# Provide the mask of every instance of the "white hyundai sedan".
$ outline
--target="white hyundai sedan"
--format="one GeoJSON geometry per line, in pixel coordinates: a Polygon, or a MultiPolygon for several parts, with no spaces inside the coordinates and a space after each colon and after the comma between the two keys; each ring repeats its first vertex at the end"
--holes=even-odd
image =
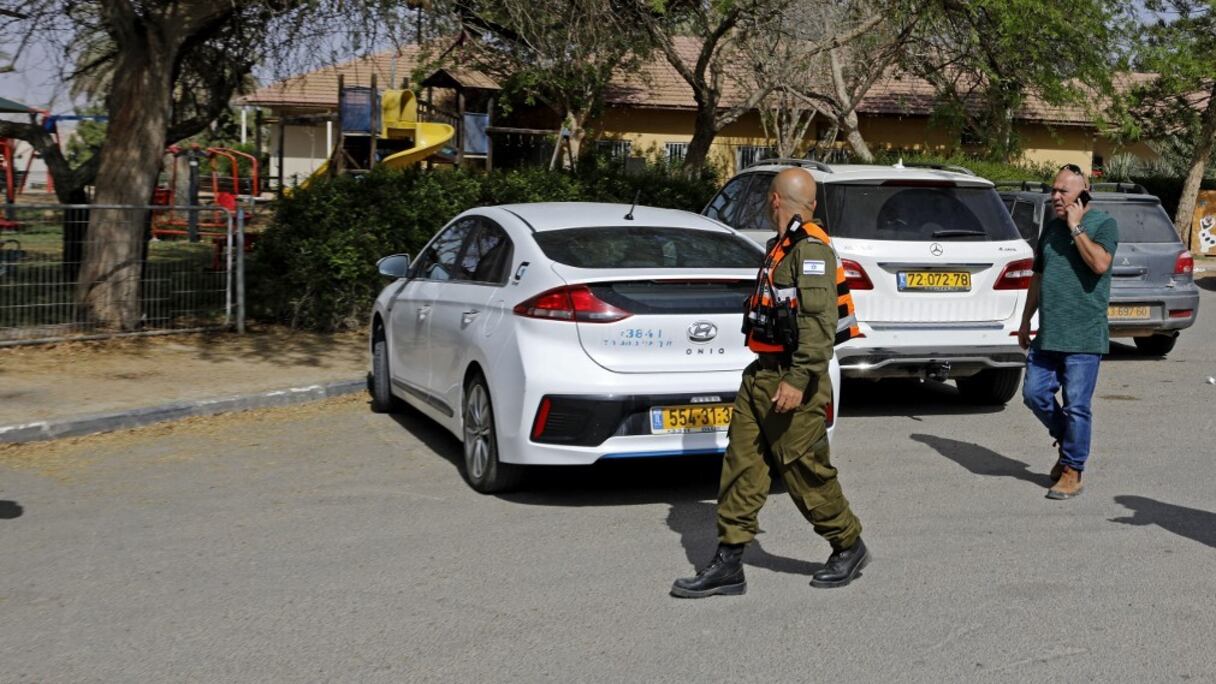
{"type": "MultiPolygon", "coordinates": [[[[457,216],[432,239],[415,260],[398,254],[380,260],[380,273],[395,279],[376,299],[370,327],[372,409],[387,412],[402,400],[439,423],[462,440],[466,480],[480,492],[500,491],[517,484],[523,465],[586,465],[600,460],[722,454],[741,371],[754,359],[741,334],[743,304],[765,254],[759,245],[720,223],[689,212],[614,204],[542,203],[477,208],[457,216]]],[[[839,387],[839,371],[834,358],[829,369],[833,387],[839,387]]],[[[837,412],[835,396],[828,425],[837,412]]]]}

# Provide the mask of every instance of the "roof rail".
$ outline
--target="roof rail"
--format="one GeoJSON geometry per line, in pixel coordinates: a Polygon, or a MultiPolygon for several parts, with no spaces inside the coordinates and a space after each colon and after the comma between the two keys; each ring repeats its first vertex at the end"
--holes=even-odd
{"type": "Polygon", "coordinates": [[[746,168],[763,165],[772,165],[776,164],[796,166],[804,168],[810,168],[821,171],[825,173],[833,173],[833,169],[825,163],[819,161],[799,158],[766,158],[754,162],[746,168]]]}
{"type": "Polygon", "coordinates": [[[924,168],[947,171],[968,175],[975,176],[975,172],[963,166],[928,162],[902,162],[902,165],[907,168],[924,168]]]}
{"type": "Polygon", "coordinates": [[[1100,182],[1091,184],[1091,191],[1124,193],[1131,194],[1150,194],[1147,189],[1137,183],[1113,182],[1100,182]]]}
{"type": "Polygon", "coordinates": [[[1050,185],[1044,182],[1035,180],[1000,180],[994,182],[995,188],[1013,188],[1023,191],[1050,192],[1050,185]]]}

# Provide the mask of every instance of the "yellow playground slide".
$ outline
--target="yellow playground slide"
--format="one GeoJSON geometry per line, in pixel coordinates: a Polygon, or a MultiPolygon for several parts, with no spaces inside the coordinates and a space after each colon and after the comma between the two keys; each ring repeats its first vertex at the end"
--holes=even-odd
{"type": "MultiPolygon", "coordinates": [[[[397,141],[410,140],[411,147],[392,152],[380,160],[379,165],[394,168],[406,167],[422,161],[443,149],[455,135],[455,129],[450,125],[441,123],[419,122],[417,118],[417,103],[414,93],[409,90],[385,90],[381,97],[381,126],[376,145],[382,149],[392,150],[397,141]]],[[[324,176],[328,171],[330,160],[323,163],[307,178],[296,187],[306,188],[312,180],[324,176]]]]}

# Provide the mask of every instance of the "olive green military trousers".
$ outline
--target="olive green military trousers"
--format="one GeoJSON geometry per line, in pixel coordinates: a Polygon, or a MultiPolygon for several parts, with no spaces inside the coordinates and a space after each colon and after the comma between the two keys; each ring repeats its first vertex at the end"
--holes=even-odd
{"type": "Polygon", "coordinates": [[[741,386],[736,398],[728,434],[729,444],[722,466],[717,513],[718,540],[725,545],[749,543],[759,531],[758,516],[769,494],[771,483],[770,466],[776,468],[796,506],[817,533],[829,541],[834,549],[848,549],[860,537],[862,526],[846,500],[831,462],[825,423],[825,407],[831,400],[831,388],[827,378],[806,388],[811,395],[796,409],[783,413],[774,411],[772,401],[781,378],[780,370],[761,368],[756,362],[744,371],[741,386]]]}

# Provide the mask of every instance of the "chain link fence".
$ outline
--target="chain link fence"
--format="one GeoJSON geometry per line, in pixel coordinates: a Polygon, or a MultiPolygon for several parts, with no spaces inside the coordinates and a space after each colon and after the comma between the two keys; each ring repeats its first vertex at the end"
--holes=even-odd
{"type": "Polygon", "coordinates": [[[27,343],[177,331],[234,328],[243,331],[243,209],[232,212],[219,207],[80,205],[5,205],[5,221],[0,224],[0,346],[27,343]],[[118,296],[107,301],[126,312],[125,326],[99,320],[97,301],[88,299],[89,284],[98,282],[118,296]],[[109,239],[88,240],[89,216],[101,213],[107,223],[109,239]],[[98,256],[104,256],[109,268],[99,268],[98,256]]]}

